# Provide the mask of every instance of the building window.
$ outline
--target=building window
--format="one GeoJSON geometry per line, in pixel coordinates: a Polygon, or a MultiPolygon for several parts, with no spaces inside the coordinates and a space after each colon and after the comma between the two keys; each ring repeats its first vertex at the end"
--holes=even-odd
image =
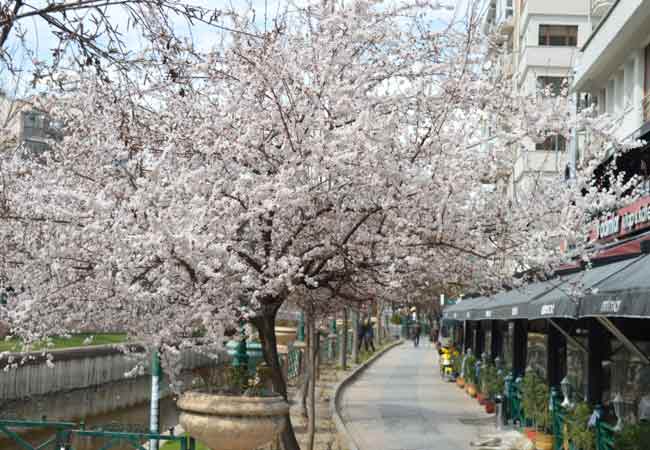
{"type": "Polygon", "coordinates": [[[574,25],[539,25],[539,46],[577,46],[578,27],[574,25]]]}
{"type": "Polygon", "coordinates": [[[537,77],[537,88],[538,92],[544,95],[558,96],[562,94],[565,87],[566,78],[562,77],[546,76],[537,77]]]}
{"type": "Polygon", "coordinates": [[[505,5],[505,15],[506,19],[513,17],[514,13],[513,2],[513,0],[506,0],[505,5]]]}
{"type": "Polygon", "coordinates": [[[566,138],[561,135],[552,135],[547,137],[544,141],[540,143],[536,143],[536,150],[559,151],[566,151],[567,143],[566,138]]]}

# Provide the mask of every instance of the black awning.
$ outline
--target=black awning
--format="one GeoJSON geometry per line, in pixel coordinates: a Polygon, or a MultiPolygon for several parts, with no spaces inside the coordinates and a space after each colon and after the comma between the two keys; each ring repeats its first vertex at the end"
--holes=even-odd
{"type": "Polygon", "coordinates": [[[604,280],[582,299],[579,310],[579,317],[605,316],[612,317],[645,318],[650,318],[650,255],[643,255],[631,260],[624,261],[625,265],[621,269],[604,280]]]}
{"type": "Polygon", "coordinates": [[[527,314],[530,320],[545,318],[570,318],[574,319],[579,317],[579,306],[592,291],[598,288],[603,284],[632,264],[634,260],[629,259],[595,267],[590,269],[568,275],[563,278],[565,282],[535,300],[529,304],[527,314]]]}
{"type": "Polygon", "coordinates": [[[541,282],[531,283],[513,290],[501,292],[491,297],[481,305],[480,310],[477,314],[482,313],[482,318],[487,319],[503,320],[522,319],[527,318],[528,314],[528,304],[533,300],[553,289],[564,281],[558,278],[541,282]]]}
{"type": "Polygon", "coordinates": [[[443,308],[443,316],[445,319],[464,320],[476,320],[475,315],[476,309],[487,299],[483,297],[472,298],[459,300],[456,304],[443,308]]]}

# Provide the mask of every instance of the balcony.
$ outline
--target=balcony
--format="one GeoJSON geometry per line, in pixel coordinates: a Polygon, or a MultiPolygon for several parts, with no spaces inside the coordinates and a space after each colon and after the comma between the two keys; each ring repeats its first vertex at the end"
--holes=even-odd
{"type": "Polygon", "coordinates": [[[593,0],[591,11],[591,15],[596,18],[602,18],[607,12],[612,5],[614,0],[593,0]]]}
{"type": "Polygon", "coordinates": [[[513,54],[509,53],[501,55],[500,59],[500,63],[501,71],[504,77],[509,78],[513,76],[514,72],[514,61],[513,54]]]}

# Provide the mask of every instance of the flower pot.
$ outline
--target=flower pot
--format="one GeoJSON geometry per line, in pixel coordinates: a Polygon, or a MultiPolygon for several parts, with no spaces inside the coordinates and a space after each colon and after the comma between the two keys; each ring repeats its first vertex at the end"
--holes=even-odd
{"type": "Polygon", "coordinates": [[[530,440],[534,442],[537,433],[536,429],[532,428],[524,428],[524,433],[527,437],[530,440]]]}
{"type": "Polygon", "coordinates": [[[489,400],[488,399],[485,403],[485,410],[487,414],[491,414],[495,413],[496,408],[496,404],[493,402],[489,400]]]}
{"type": "Polygon", "coordinates": [[[477,393],[477,390],[475,385],[473,384],[469,384],[467,389],[467,393],[471,396],[469,397],[476,397],[477,393]]]}
{"type": "Polygon", "coordinates": [[[456,383],[459,388],[463,389],[465,385],[465,382],[463,377],[459,377],[456,379],[456,383]]]}
{"type": "Polygon", "coordinates": [[[487,401],[487,396],[483,393],[479,393],[481,392],[477,393],[477,399],[479,403],[481,406],[485,406],[485,405],[487,401]]]}
{"type": "Polygon", "coordinates": [[[537,450],[553,450],[553,436],[545,433],[537,432],[534,441],[535,446],[537,450]]]}
{"type": "Polygon", "coordinates": [[[286,425],[286,417],[289,411],[289,405],[281,396],[265,397],[246,397],[217,395],[194,392],[187,392],[181,396],[176,404],[181,412],[179,420],[183,428],[194,438],[212,449],[229,450],[252,450],[265,445],[274,440],[282,431],[286,425]]]}
{"type": "Polygon", "coordinates": [[[288,327],[276,326],[275,329],[276,337],[276,341],[277,345],[288,345],[296,340],[297,332],[296,328],[292,327],[288,327]]]}

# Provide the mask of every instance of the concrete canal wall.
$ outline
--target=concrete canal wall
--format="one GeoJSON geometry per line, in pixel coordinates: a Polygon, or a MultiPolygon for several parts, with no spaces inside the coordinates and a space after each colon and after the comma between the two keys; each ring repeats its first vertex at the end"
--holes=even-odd
{"type": "MultiPolygon", "coordinates": [[[[149,395],[149,391],[146,387],[150,381],[148,376],[131,378],[125,375],[136,366],[136,359],[114,346],[107,345],[51,351],[52,363],[48,363],[47,356],[40,353],[34,353],[27,355],[9,355],[0,359],[0,404],[10,401],[62,393],[61,401],[77,396],[91,395],[95,397],[97,402],[111,404],[110,408],[124,407],[145,400],[149,395]],[[12,368],[12,363],[19,358],[25,362],[12,368]],[[111,387],[105,395],[102,387],[111,387]],[[86,390],[84,394],[73,391],[86,390]]],[[[182,366],[185,371],[211,364],[211,360],[205,356],[194,352],[185,352],[182,358],[182,366]]],[[[104,411],[108,406],[95,408],[104,411]]],[[[224,351],[223,359],[227,358],[224,351]]]]}

